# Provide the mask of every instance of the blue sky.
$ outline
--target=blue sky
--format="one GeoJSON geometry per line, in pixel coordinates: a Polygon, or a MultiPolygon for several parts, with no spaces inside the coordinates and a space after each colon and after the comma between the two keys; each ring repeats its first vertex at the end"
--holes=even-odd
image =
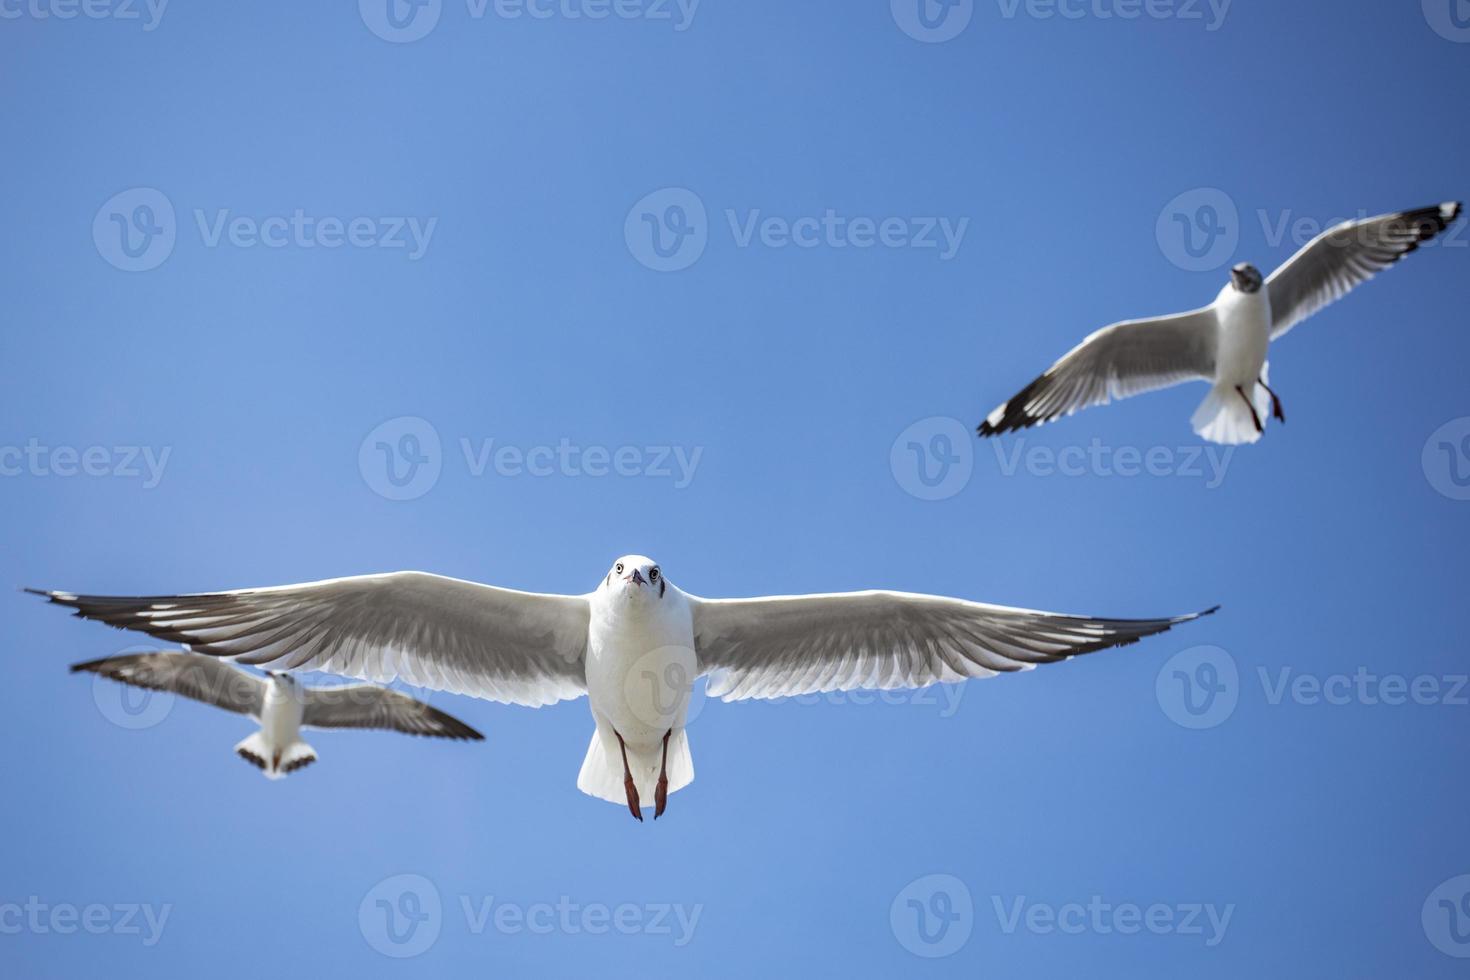
{"type": "Polygon", "coordinates": [[[72,620],[17,592],[5,602],[8,803],[0,816],[0,971],[18,977],[296,973],[744,974],[773,968],[868,976],[1454,976],[1470,950],[1465,785],[1454,753],[1470,732],[1462,598],[1470,522],[1464,226],[1295,332],[1272,355],[1289,423],[1233,454],[1203,454],[1187,423],[1203,387],[1166,391],[995,443],[974,440],[972,425],[1086,333],[1115,319],[1195,307],[1213,298],[1233,260],[1273,267],[1325,221],[1464,197],[1468,136],[1454,104],[1470,79],[1470,31],[1462,4],[964,2],[952,10],[890,3],[505,3],[349,4],[154,5],[56,0],[2,0],[3,272],[0,582],[127,594],[232,588],[412,567],[530,590],[586,592],[620,553],[651,554],[685,590],[714,597],[887,587],[1103,615],[1171,615],[1224,603],[1220,615],[1132,648],[922,697],[704,705],[690,729],[697,779],[653,825],[574,789],[592,723],[584,700],[536,711],[431,694],[488,736],[470,747],[378,734],[319,734],[320,765],[273,785],[229,752],[248,724],[198,705],[131,702],[64,669],[141,639],[72,620]]]}

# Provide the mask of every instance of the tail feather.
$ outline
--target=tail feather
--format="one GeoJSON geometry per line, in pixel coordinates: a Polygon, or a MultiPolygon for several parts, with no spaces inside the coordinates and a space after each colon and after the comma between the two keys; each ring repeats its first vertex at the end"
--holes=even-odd
{"type": "Polygon", "coordinates": [[[236,744],[235,752],[242,758],[259,768],[268,779],[277,780],[316,761],[318,757],[311,745],[301,741],[296,741],[280,750],[268,744],[261,732],[257,732],[236,744]]]}
{"type": "MultiPolygon", "coordinates": [[[[577,782],[578,789],[591,796],[621,805],[626,803],[623,762],[616,735],[599,727],[593,734],[577,782]]],[[[652,806],[662,758],[662,743],[655,743],[651,746],[627,746],[628,765],[642,802],[645,806],[652,806]]],[[[669,740],[666,773],[668,780],[668,792],[673,793],[693,782],[694,772],[687,734],[684,729],[676,729],[669,740]]]]}
{"type": "Polygon", "coordinates": [[[1234,386],[1218,386],[1213,388],[1194,413],[1191,421],[1195,432],[1202,437],[1213,442],[1230,445],[1254,443],[1262,437],[1262,429],[1270,417],[1271,405],[1270,396],[1260,384],[1253,384],[1245,389],[1251,400],[1250,406],[1234,386]],[[1251,405],[1255,407],[1256,417],[1252,418],[1251,405]]]}

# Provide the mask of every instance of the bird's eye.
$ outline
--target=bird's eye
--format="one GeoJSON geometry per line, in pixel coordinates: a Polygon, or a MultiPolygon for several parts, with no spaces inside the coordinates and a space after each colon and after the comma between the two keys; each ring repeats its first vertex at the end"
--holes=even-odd
{"type": "Polygon", "coordinates": [[[658,580],[660,572],[658,568],[654,567],[650,572],[650,582],[655,582],[658,580]]]}
{"type": "Polygon", "coordinates": [[[624,564],[620,562],[615,565],[615,573],[621,574],[624,570],[624,564]]]}

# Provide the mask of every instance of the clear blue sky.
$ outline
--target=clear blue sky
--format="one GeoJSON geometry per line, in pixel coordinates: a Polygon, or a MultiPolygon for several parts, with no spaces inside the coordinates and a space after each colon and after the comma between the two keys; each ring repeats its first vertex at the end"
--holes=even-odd
{"type": "Polygon", "coordinates": [[[1124,0],[1051,8],[978,0],[961,25],[881,0],[667,5],[620,0],[621,16],[591,19],[598,0],[568,0],[546,19],[449,0],[413,19],[376,4],[168,4],[65,19],[66,0],[0,2],[4,324],[0,339],[0,582],[126,594],[222,589],[411,567],[531,590],[586,592],[619,553],[652,554],[682,588],[709,597],[889,587],[1110,616],[1174,614],[1224,603],[1219,616],[1126,650],[967,686],[957,703],[708,704],[690,727],[697,779],[654,825],[574,789],[592,723],[584,700],[537,711],[433,694],[488,737],[472,747],[379,734],[317,734],[321,764],[274,785],[230,754],[248,723],[187,702],[146,728],[65,666],[138,640],[14,594],[4,602],[6,803],[0,816],[0,969],[6,976],[343,974],[747,975],[772,970],[860,976],[1459,976],[1467,838],[1464,559],[1470,544],[1467,365],[1468,235],[1417,255],[1288,337],[1271,364],[1290,422],[1230,457],[1217,480],[1187,424],[1202,386],[1153,395],[993,444],[949,431],[966,430],[1086,333],[1110,321],[1207,303],[1233,260],[1273,267],[1293,250],[1291,225],[1470,196],[1463,108],[1470,49],[1446,3],[1238,2],[1123,20],[1124,0]],[[377,441],[429,461],[410,500],[386,477],[377,441]],[[908,441],[954,456],[938,501],[913,470],[908,441]],[[1216,254],[1191,258],[1173,214],[1196,221],[1195,252],[1227,236],[1216,254]],[[678,447],[695,466],[688,481],[647,447],[678,447]],[[1396,705],[1390,674],[1438,693],[1396,705]],[[157,935],[120,906],[168,913],[157,935]],[[1126,471],[1152,449],[1155,474],[1126,471]]]}

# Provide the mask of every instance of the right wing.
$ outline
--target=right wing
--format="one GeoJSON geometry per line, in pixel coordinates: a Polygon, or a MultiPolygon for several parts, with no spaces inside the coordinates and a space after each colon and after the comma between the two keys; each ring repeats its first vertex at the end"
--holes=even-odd
{"type": "Polygon", "coordinates": [[[145,597],[116,597],[36,592],[82,616],[189,646],[192,651],[285,670],[319,670],[381,683],[401,678],[414,685],[529,706],[539,706],[586,694],[584,656],[590,614],[586,597],[524,593],[418,572],[404,572],[217,593],[145,597]]]}
{"type": "Polygon", "coordinates": [[[1037,425],[1097,405],[1189,381],[1213,379],[1215,371],[1216,345],[1216,319],[1212,308],[1207,308],[1165,317],[1118,322],[1092,334],[1009,401],[996,408],[979,427],[980,436],[992,436],[1037,425]]]}
{"type": "Polygon", "coordinates": [[[302,725],[326,729],[345,728],[392,730],[415,735],[481,741],[484,735],[452,716],[408,695],[374,684],[355,684],[346,686],[305,688],[302,725]]]}
{"type": "Polygon", "coordinates": [[[233,667],[217,658],[183,652],[166,651],[116,656],[72,665],[71,672],[90,672],[143,689],[169,692],[240,714],[259,716],[266,682],[261,678],[233,667]]]}

